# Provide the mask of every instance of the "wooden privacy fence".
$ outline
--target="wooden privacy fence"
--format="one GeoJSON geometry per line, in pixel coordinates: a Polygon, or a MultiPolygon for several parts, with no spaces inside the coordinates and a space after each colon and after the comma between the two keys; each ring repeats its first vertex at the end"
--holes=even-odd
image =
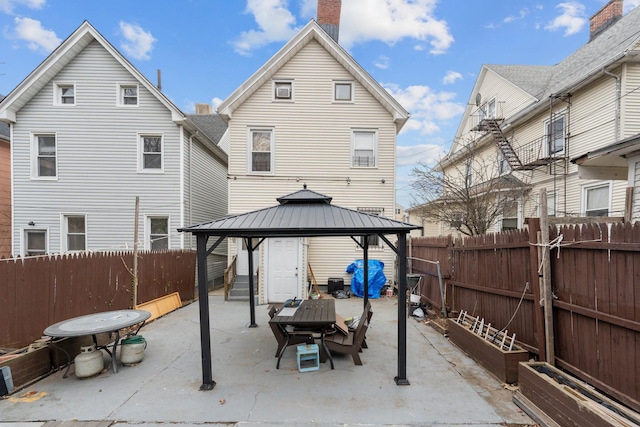
{"type": "MultiPolygon", "coordinates": [[[[28,345],[41,337],[44,329],[51,324],[74,317],[97,312],[129,308],[133,307],[132,294],[132,277],[130,270],[133,264],[133,254],[129,252],[115,253],[102,253],[78,254],[8,260],[0,260],[0,348],[20,348],[28,345]]],[[[194,300],[196,255],[194,251],[173,250],[153,252],[140,252],[138,260],[138,304],[178,291],[182,301],[194,300]]]]}
{"type": "MultiPolygon", "coordinates": [[[[564,226],[550,229],[551,253],[551,285],[553,293],[553,325],[555,364],[638,411],[640,407],[640,282],[640,223],[633,225],[619,223],[564,226]]],[[[414,238],[408,251],[412,256],[440,262],[446,285],[445,300],[448,311],[454,315],[463,310],[470,315],[479,316],[496,328],[516,335],[516,342],[545,361],[544,313],[540,303],[541,299],[539,267],[541,262],[540,247],[538,243],[539,220],[531,220],[528,229],[456,239],[436,238],[414,238]]],[[[426,274],[425,287],[422,291],[424,300],[440,309],[439,289],[426,263],[412,262],[412,273],[426,274]]]]}

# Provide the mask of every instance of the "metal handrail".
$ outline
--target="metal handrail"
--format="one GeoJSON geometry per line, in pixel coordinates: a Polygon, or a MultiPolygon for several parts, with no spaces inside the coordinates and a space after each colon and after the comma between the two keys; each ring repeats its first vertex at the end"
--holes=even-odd
{"type": "Polygon", "coordinates": [[[445,298],[445,291],[443,283],[440,265],[440,261],[435,261],[418,258],[409,256],[407,258],[409,266],[409,271],[411,275],[412,269],[411,260],[418,260],[424,262],[430,263],[436,265],[437,273],[438,278],[439,282],[441,301],[442,302],[441,307],[441,312],[445,318],[447,318],[447,314],[445,298]]]}

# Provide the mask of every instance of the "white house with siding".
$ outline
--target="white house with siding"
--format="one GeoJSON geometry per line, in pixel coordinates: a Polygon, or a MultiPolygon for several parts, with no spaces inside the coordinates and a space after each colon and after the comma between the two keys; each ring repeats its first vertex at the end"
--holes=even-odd
{"type": "MultiPolygon", "coordinates": [[[[393,218],[395,210],[395,155],[396,136],[408,118],[406,110],[362,68],[323,28],[323,1],[319,1],[319,23],[312,20],[244,83],[219,105],[218,114],[228,121],[229,153],[229,214],[238,214],[277,204],[276,198],[300,190],[305,183],[309,189],[334,198],[331,204],[393,218]]],[[[326,284],[329,278],[343,278],[347,287],[351,277],[345,270],[354,260],[362,258],[362,250],[351,238],[268,239],[259,246],[254,264],[259,271],[259,298],[262,303],[283,301],[289,298],[306,296],[310,265],[316,281],[321,285],[326,284]]],[[[385,274],[390,282],[395,279],[394,252],[381,241],[370,243],[369,258],[383,261],[385,274]]],[[[229,244],[229,262],[237,255],[238,274],[248,274],[246,250],[240,238],[229,244]]],[[[337,34],[338,21],[328,22],[331,32],[337,34]]]]}
{"type": "MultiPolygon", "coordinates": [[[[627,171],[597,168],[599,162],[586,159],[585,154],[638,135],[640,127],[640,8],[636,7],[623,17],[623,0],[611,0],[591,18],[591,39],[575,52],[556,65],[544,66],[514,65],[483,65],[450,151],[438,166],[447,174],[463,173],[473,183],[481,181],[474,175],[481,160],[483,166],[492,165],[497,175],[512,175],[532,187],[529,195],[504,212],[494,226],[494,231],[522,227],[527,217],[539,217],[540,189],[546,188],[549,215],[559,217],[624,217],[627,171]],[[579,173],[575,158],[581,158],[583,172],[579,173]]],[[[443,223],[443,233],[449,233],[448,225],[443,223]]]]}
{"type": "MultiPolygon", "coordinates": [[[[227,154],[218,146],[216,138],[226,130],[226,125],[219,120],[211,126],[223,126],[217,137],[181,111],[127,60],[88,22],[84,22],[9,94],[0,104],[0,120],[10,126],[12,177],[12,252],[14,256],[30,256],[81,251],[131,250],[133,246],[136,198],[140,198],[138,239],[143,249],[192,248],[190,237],[176,231],[180,227],[224,216],[227,212],[227,154]]],[[[226,249],[219,255],[218,268],[221,272],[226,265],[226,249]]],[[[198,119],[206,122],[207,116],[198,119]]]]}

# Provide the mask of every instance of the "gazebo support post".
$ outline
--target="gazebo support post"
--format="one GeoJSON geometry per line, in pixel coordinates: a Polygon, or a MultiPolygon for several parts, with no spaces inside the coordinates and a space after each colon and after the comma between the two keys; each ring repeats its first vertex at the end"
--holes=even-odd
{"type": "Polygon", "coordinates": [[[407,319],[406,312],[406,292],[407,288],[406,277],[406,234],[402,233],[397,235],[398,239],[397,255],[398,257],[398,374],[394,379],[397,385],[411,385],[406,377],[406,357],[407,359],[406,344],[407,319]]]}
{"type": "Polygon", "coordinates": [[[201,353],[203,382],[199,389],[203,391],[212,390],[216,384],[212,379],[210,326],[208,298],[207,273],[207,251],[206,247],[208,236],[203,234],[197,234],[197,259],[198,281],[198,289],[200,320],[201,353]]]}
{"type": "Polygon", "coordinates": [[[249,288],[250,310],[250,323],[249,327],[254,328],[258,326],[255,321],[255,311],[254,278],[253,269],[254,271],[253,262],[253,253],[252,238],[245,238],[247,249],[248,258],[249,280],[249,288]]]}
{"type": "Polygon", "coordinates": [[[363,269],[364,278],[363,276],[364,291],[363,302],[365,308],[368,302],[368,258],[369,236],[366,234],[363,238],[363,260],[364,264],[363,269]]]}

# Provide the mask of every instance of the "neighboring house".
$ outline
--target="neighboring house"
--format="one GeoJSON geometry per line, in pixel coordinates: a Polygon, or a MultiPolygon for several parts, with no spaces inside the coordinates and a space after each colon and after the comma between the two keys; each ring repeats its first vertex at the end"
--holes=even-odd
{"type": "Polygon", "coordinates": [[[406,222],[423,227],[422,230],[412,230],[409,235],[412,237],[438,236],[442,234],[440,223],[429,218],[429,216],[424,209],[424,205],[418,205],[405,210],[406,222]]]}
{"type": "MultiPolygon", "coordinates": [[[[11,178],[10,155],[10,131],[7,124],[0,122],[0,258],[11,256],[11,178]]],[[[0,102],[4,99],[4,95],[0,95],[0,102]]]]}
{"type": "MultiPolygon", "coordinates": [[[[340,2],[319,0],[318,5],[318,22],[312,20],[265,64],[218,106],[218,112],[229,124],[229,214],[238,214],[275,205],[277,197],[301,190],[306,183],[309,189],[333,198],[333,204],[391,218],[395,217],[395,156],[396,136],[408,118],[408,114],[401,105],[354,60],[329,34],[338,35],[340,2]]],[[[306,295],[308,281],[312,278],[308,268],[309,264],[319,285],[327,283],[328,278],[343,278],[347,287],[351,276],[344,271],[354,260],[362,258],[362,249],[351,239],[342,237],[326,238],[266,239],[256,252],[254,265],[259,272],[259,295],[261,303],[275,302],[306,295]]],[[[369,243],[369,258],[382,260],[385,265],[384,273],[389,281],[395,280],[394,253],[378,238],[369,243]]],[[[230,260],[236,254],[238,275],[248,274],[246,247],[240,238],[229,245],[230,260]]]]}
{"type": "MultiPolygon", "coordinates": [[[[474,184],[479,181],[473,174],[479,161],[492,166],[496,176],[511,175],[532,188],[529,194],[508,208],[494,225],[494,231],[523,226],[526,218],[540,216],[540,188],[547,188],[548,215],[562,217],[584,217],[599,216],[622,217],[625,204],[625,182],[615,180],[609,175],[592,175],[587,179],[579,179],[577,166],[569,160],[638,134],[640,129],[640,64],[637,60],[640,54],[640,8],[637,7],[622,17],[622,0],[612,0],[591,18],[591,40],[558,64],[550,66],[508,65],[483,65],[450,151],[439,166],[445,174],[466,174],[466,179],[474,184]]],[[[442,223],[443,233],[447,234],[448,226],[442,223]]]]}
{"type": "MultiPolygon", "coordinates": [[[[138,238],[141,249],[194,248],[189,236],[176,232],[178,228],[224,216],[227,212],[227,156],[215,141],[227,127],[216,119],[212,126],[217,134],[202,123],[208,118],[188,116],[181,111],[128,61],[88,22],[84,22],[0,103],[0,120],[11,127],[13,189],[13,216],[12,251],[15,256],[26,256],[83,251],[131,250],[134,240],[136,196],[140,198],[138,238]]],[[[220,255],[219,269],[224,270],[227,253],[220,255]]]]}
{"type": "Polygon", "coordinates": [[[624,212],[625,221],[635,222],[640,220],[640,133],[632,136],[613,144],[587,153],[572,160],[578,167],[578,174],[581,179],[593,179],[622,180],[627,182],[624,212]]]}

